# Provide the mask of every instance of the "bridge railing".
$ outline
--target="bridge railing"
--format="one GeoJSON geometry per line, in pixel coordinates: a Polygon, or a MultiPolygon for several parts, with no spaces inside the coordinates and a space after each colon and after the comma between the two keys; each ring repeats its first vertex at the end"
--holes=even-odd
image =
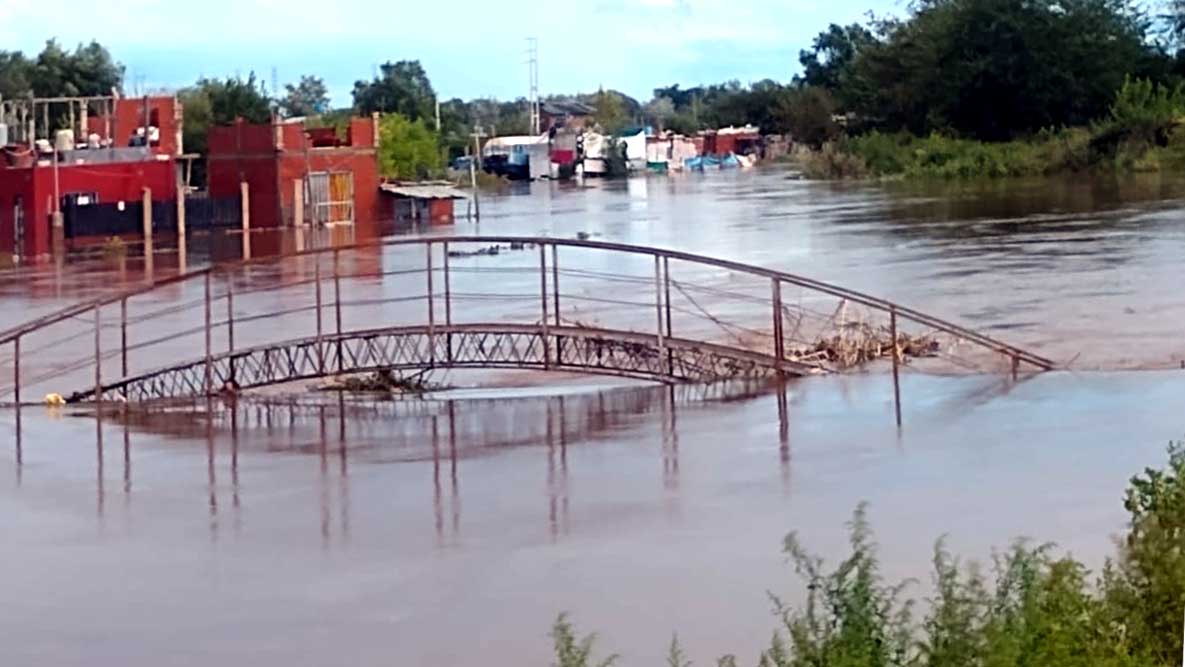
{"type": "MultiPolygon", "coordinates": [[[[645,332],[661,347],[666,340],[702,341],[760,355],[777,363],[811,364],[822,370],[840,370],[810,350],[828,336],[842,336],[854,326],[888,332],[891,341],[906,333],[943,337],[942,351],[955,361],[995,369],[998,359],[1015,374],[1021,366],[1047,370],[1054,362],[988,336],[886,300],[800,276],[690,253],[590,240],[486,236],[398,238],[219,265],[160,280],[85,302],[0,332],[0,403],[39,400],[45,393],[77,394],[140,374],[185,360],[204,359],[288,339],[339,337],[349,331],[418,326],[431,333],[434,329],[474,323],[528,324],[545,334],[552,328],[645,332]]],[[[219,390],[209,371],[196,389],[206,393],[219,390]]],[[[891,354],[895,373],[901,355],[891,354]]]]}

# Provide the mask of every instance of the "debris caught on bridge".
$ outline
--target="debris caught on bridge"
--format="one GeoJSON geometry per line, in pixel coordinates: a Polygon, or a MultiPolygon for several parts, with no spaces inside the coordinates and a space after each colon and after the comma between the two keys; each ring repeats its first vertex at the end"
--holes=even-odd
{"type": "MultiPolygon", "coordinates": [[[[849,323],[838,335],[822,338],[812,344],[790,350],[790,358],[804,363],[823,362],[831,365],[841,371],[879,360],[892,358],[894,346],[891,334],[886,327],[874,327],[870,325],[849,323]]],[[[940,345],[937,339],[928,335],[913,336],[899,331],[897,338],[897,346],[901,359],[938,356],[940,345]]]]}
{"type": "Polygon", "coordinates": [[[519,251],[536,247],[532,244],[519,242],[513,242],[509,244],[495,244],[470,251],[456,250],[449,250],[448,256],[452,258],[460,258],[482,256],[496,256],[507,251],[519,251]]]}
{"type": "Polygon", "coordinates": [[[340,377],[327,384],[317,387],[317,391],[342,391],[352,393],[376,393],[409,394],[417,395],[439,390],[444,387],[428,381],[426,372],[421,372],[408,376],[400,375],[389,369],[384,369],[362,376],[354,376],[340,377]]]}

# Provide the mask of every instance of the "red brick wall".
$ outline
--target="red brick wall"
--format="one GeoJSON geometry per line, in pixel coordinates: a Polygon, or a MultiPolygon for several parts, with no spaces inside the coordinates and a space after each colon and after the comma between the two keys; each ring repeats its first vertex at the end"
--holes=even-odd
{"type": "MultiPolygon", "coordinates": [[[[179,155],[177,140],[178,122],[176,116],[180,107],[175,97],[148,97],[149,119],[152,124],[160,128],[160,143],[154,150],[157,154],[170,155],[179,155]]],[[[136,130],[143,125],[145,99],[141,98],[124,98],[117,101],[111,127],[116,147],[126,147],[136,130]]],[[[100,116],[88,116],[89,132],[103,135],[105,128],[105,120],[100,116]]]]}
{"type": "Polygon", "coordinates": [[[308,172],[334,172],[349,171],[354,173],[355,221],[364,223],[376,221],[380,214],[379,182],[373,120],[369,119],[352,119],[349,134],[355,146],[338,148],[305,148],[304,127],[300,124],[260,125],[236,124],[232,126],[211,128],[209,135],[208,178],[210,196],[229,197],[238,195],[240,182],[246,179],[250,188],[251,226],[256,227],[291,226],[295,207],[294,180],[303,179],[308,172]],[[276,149],[277,135],[283,148],[276,149]]]}
{"type": "Polygon", "coordinates": [[[275,150],[273,128],[269,125],[255,125],[244,123],[238,123],[228,126],[211,127],[208,133],[208,152],[211,158],[224,158],[245,155],[257,156],[271,154],[275,150]]]}
{"type": "MultiPolygon", "coordinates": [[[[150,188],[155,201],[174,201],[176,197],[174,162],[157,160],[151,161],[80,165],[60,165],[58,171],[58,190],[61,196],[77,193],[95,193],[101,203],[113,203],[119,201],[138,201],[142,196],[143,188],[150,188]]],[[[25,220],[25,240],[24,255],[48,254],[52,249],[51,216],[54,209],[54,170],[51,165],[26,169],[12,169],[0,170],[0,252],[11,252],[15,235],[13,203],[17,195],[22,198],[25,220]]]]}

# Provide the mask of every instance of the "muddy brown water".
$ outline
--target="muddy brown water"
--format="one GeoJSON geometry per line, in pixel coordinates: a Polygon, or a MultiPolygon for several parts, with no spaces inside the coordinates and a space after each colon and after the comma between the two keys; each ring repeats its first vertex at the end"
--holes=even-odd
{"type": "MultiPolygon", "coordinates": [[[[1182,360],[1180,275],[1183,181],[1168,179],[1031,181],[973,186],[839,185],[795,182],[768,171],[571,186],[542,185],[484,200],[481,227],[459,223],[457,233],[576,235],[665,246],[784,269],[892,298],[1073,363],[1073,369],[1013,382],[994,376],[904,376],[905,429],[892,427],[892,389],[883,373],[803,380],[790,386],[784,422],[775,395],[700,395],[646,385],[567,378],[556,388],[523,376],[521,389],[474,390],[391,404],[304,397],[293,405],[253,401],[123,417],[25,408],[18,451],[13,411],[0,411],[0,535],[0,626],[9,640],[0,649],[4,665],[549,664],[547,630],[556,613],[566,610],[628,664],[658,664],[674,631],[699,665],[729,651],[751,663],[775,626],[765,593],[800,591],[778,547],[789,530],[832,561],[843,553],[845,521],[859,501],[868,501],[889,578],[925,577],[933,540],[944,532],[957,552],[982,559],[1017,535],[1052,540],[1097,567],[1124,519],[1120,498],[1127,477],[1162,459],[1166,442],[1185,433],[1182,360]]],[[[8,313],[43,313],[116,284],[111,262],[99,259],[6,269],[0,277],[0,302],[8,313]]],[[[210,245],[193,242],[189,264],[235,256],[234,238],[210,245]]],[[[163,252],[156,269],[171,270],[163,252]]]]}

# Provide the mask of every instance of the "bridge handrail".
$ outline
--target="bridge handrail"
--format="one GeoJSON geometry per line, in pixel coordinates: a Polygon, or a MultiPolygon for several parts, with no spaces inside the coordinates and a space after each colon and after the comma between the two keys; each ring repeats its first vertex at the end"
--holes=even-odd
{"type": "Polygon", "coordinates": [[[378,239],[350,245],[308,249],[288,254],[253,258],[215,265],[151,281],[139,287],[76,304],[0,332],[0,344],[7,344],[47,326],[75,317],[94,309],[207,275],[235,271],[248,266],[271,264],[298,257],[316,256],[378,247],[397,246],[464,244],[503,244],[548,245],[620,252],[688,262],[769,278],[851,301],[960,338],[1044,370],[1050,370],[1058,366],[1054,361],[952,322],[935,317],[909,307],[861,292],[799,275],[735,261],[653,246],[643,246],[612,242],[539,236],[534,237],[507,235],[462,235],[458,236],[427,236],[378,239]]]}

